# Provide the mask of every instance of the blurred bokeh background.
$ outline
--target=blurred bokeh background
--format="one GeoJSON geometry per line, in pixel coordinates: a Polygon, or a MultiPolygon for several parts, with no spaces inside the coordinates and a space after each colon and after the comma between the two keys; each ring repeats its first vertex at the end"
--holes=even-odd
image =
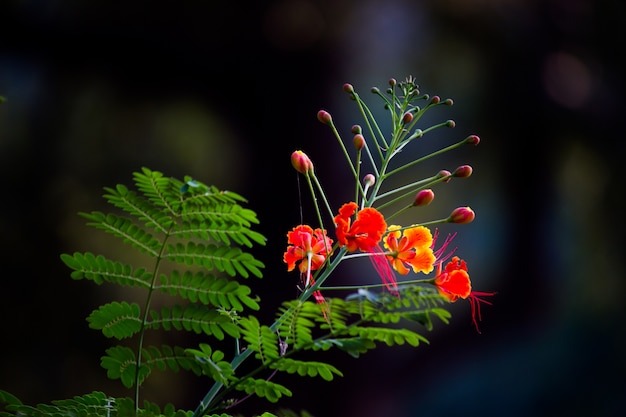
{"type": "MultiPolygon", "coordinates": [[[[626,406],[626,321],[622,239],[624,234],[624,53],[626,45],[626,3],[618,0],[319,0],[146,2],[142,1],[0,0],[0,97],[0,155],[2,260],[0,389],[8,390],[30,405],[99,390],[130,397],[99,366],[99,357],[111,342],[88,327],[85,318],[94,307],[120,294],[88,282],[73,282],[58,255],[64,252],[110,250],[98,233],[87,229],[77,211],[105,210],[101,187],[130,182],[132,172],[144,166],[181,178],[184,174],[246,196],[262,222],[258,228],[269,242],[255,254],[267,265],[265,277],[255,288],[270,312],[283,299],[296,295],[295,277],[286,273],[282,258],[286,231],[299,222],[301,201],[306,222],[314,220],[306,195],[301,198],[288,155],[300,148],[310,155],[332,203],[337,206],[350,198],[349,174],[331,132],[315,119],[320,107],[330,111],[345,138],[360,116],[340,86],[350,81],[374,108],[379,104],[368,92],[373,85],[385,89],[389,78],[416,77],[423,92],[455,100],[455,105],[430,111],[426,123],[455,119],[457,128],[434,131],[423,142],[430,150],[477,133],[482,143],[441,157],[427,169],[412,172],[418,177],[469,162],[475,168],[473,177],[437,188],[432,217],[444,217],[454,206],[469,205],[478,213],[475,223],[457,228],[460,255],[468,261],[476,290],[497,291],[493,306],[483,308],[482,335],[473,330],[467,303],[454,304],[452,323],[428,334],[432,344],[415,349],[382,347],[358,360],[338,355],[344,377],[330,383],[298,379],[293,398],[268,408],[306,409],[316,416],[408,417],[413,416],[619,416],[626,406]]],[[[148,400],[193,409],[208,387],[191,375],[167,373],[144,389],[148,400]]],[[[260,403],[250,401],[235,411],[251,415],[260,403]]],[[[426,149],[410,148],[417,156],[426,149]]]]}

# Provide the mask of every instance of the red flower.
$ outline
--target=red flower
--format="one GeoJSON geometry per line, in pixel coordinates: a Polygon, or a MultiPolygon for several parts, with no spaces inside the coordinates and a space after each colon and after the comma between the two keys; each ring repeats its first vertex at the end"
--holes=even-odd
{"type": "Polygon", "coordinates": [[[365,208],[357,212],[358,204],[351,202],[343,205],[339,210],[339,214],[334,217],[337,239],[340,246],[345,246],[348,251],[353,252],[357,250],[370,253],[369,259],[382,280],[384,285],[392,292],[397,292],[397,286],[395,276],[379,244],[387,229],[387,225],[382,214],[377,210],[373,208],[365,208]],[[352,223],[351,218],[356,212],[356,219],[352,223]]]}
{"type": "Polygon", "coordinates": [[[319,269],[324,262],[327,256],[330,254],[333,241],[326,236],[326,232],[318,228],[314,230],[310,227],[306,225],[299,225],[291,231],[287,233],[288,244],[287,251],[284,253],[283,260],[287,263],[288,271],[292,271],[299,261],[299,269],[301,273],[305,273],[319,269]]]}
{"type": "Polygon", "coordinates": [[[337,239],[340,246],[345,246],[349,252],[353,252],[358,249],[364,252],[370,252],[373,248],[377,246],[386,230],[387,226],[383,216],[379,211],[373,208],[365,208],[357,212],[358,204],[351,202],[343,205],[339,210],[339,214],[334,217],[337,239]],[[356,219],[352,223],[351,218],[356,213],[356,219]]]}
{"type": "Polygon", "coordinates": [[[455,256],[446,266],[444,271],[441,270],[442,263],[439,263],[438,270],[434,282],[438,289],[440,294],[446,297],[452,302],[456,301],[459,298],[467,298],[471,292],[471,283],[467,268],[465,261],[461,260],[455,256]]]}
{"type": "Polygon", "coordinates": [[[472,320],[478,333],[480,332],[477,322],[481,320],[480,303],[485,303],[491,305],[491,302],[479,297],[492,296],[496,294],[492,292],[477,292],[471,290],[471,283],[467,268],[466,262],[455,256],[446,266],[442,272],[442,262],[440,262],[434,282],[440,294],[446,297],[453,303],[460,298],[465,299],[469,299],[472,316],[472,320]]]}

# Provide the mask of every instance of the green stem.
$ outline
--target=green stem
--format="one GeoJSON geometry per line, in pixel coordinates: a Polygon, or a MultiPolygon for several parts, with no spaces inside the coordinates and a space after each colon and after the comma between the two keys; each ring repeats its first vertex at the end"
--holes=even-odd
{"type": "MultiPolygon", "coordinates": [[[[375,289],[386,288],[386,284],[380,283],[382,284],[358,285],[334,286],[326,287],[322,287],[319,289],[326,291],[336,291],[345,290],[352,291],[350,290],[369,289],[375,289]]],[[[420,279],[398,282],[399,286],[403,285],[424,284],[431,284],[434,282],[434,278],[429,278],[427,279],[420,279]]]]}
{"type": "MultiPolygon", "coordinates": [[[[356,101],[363,118],[374,141],[382,161],[383,158],[382,150],[388,148],[388,145],[373,115],[367,106],[355,91],[354,96],[356,101]],[[377,134],[384,145],[382,147],[377,138],[377,134]],[[372,123],[373,123],[376,129],[376,133],[372,127],[372,123]],[[370,119],[372,121],[370,124],[370,119]]],[[[392,110],[392,105],[384,96],[380,95],[388,104],[392,110]]]]}
{"type": "Polygon", "coordinates": [[[465,139],[461,141],[447,147],[441,149],[425,156],[417,159],[398,168],[386,174],[387,177],[391,176],[405,169],[415,165],[438,155],[442,154],[466,144],[467,140],[465,139]]]}
{"type": "Polygon", "coordinates": [[[331,119],[331,121],[329,124],[330,127],[337,140],[338,141],[346,159],[356,180],[358,181],[358,177],[355,169],[348,152],[339,133],[331,119]]]}
{"type": "MultiPolygon", "coordinates": [[[[412,183],[389,191],[376,196],[375,200],[379,200],[405,190],[409,189],[417,191],[420,188],[428,186],[434,184],[438,178],[437,176],[433,176],[422,180],[416,181],[412,183]]],[[[381,206],[379,208],[393,204],[397,199],[385,203],[381,206]]],[[[405,195],[399,198],[403,198],[406,194],[405,195]]]]}
{"type": "MultiPolygon", "coordinates": [[[[315,185],[318,189],[325,206],[325,207],[329,214],[331,218],[334,217],[333,212],[327,199],[324,192],[322,187],[316,176],[313,174],[311,176],[315,185]]],[[[314,189],[312,185],[311,180],[307,174],[307,179],[309,186],[313,199],[320,226],[323,230],[323,223],[320,210],[315,195],[314,189]]]]}
{"type": "Polygon", "coordinates": [[[141,366],[143,345],[149,311],[153,294],[154,294],[156,280],[166,246],[166,243],[170,236],[170,233],[175,223],[173,221],[172,224],[167,231],[159,252],[157,256],[155,266],[150,285],[143,313],[139,335],[135,366],[136,366],[135,373],[135,412],[137,413],[139,409],[140,370],[141,366]]]}

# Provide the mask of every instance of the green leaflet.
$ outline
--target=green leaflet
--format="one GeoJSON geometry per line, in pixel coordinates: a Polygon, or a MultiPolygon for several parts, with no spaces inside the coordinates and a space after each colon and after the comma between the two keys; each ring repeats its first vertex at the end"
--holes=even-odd
{"type": "MultiPolygon", "coordinates": [[[[173,405],[168,403],[162,409],[156,404],[149,402],[144,402],[143,407],[136,412],[133,401],[128,398],[115,398],[108,396],[102,392],[96,391],[89,394],[74,397],[70,399],[56,400],[49,404],[40,404],[34,407],[19,404],[7,405],[7,412],[0,411],[0,416],[41,417],[47,416],[60,417],[136,417],[190,417],[194,412],[183,410],[176,410],[173,405]]],[[[2,391],[0,391],[0,400],[2,400],[2,391]]]]}
{"type": "Polygon", "coordinates": [[[314,361],[304,361],[287,358],[283,358],[270,366],[270,368],[286,372],[292,374],[296,373],[301,376],[305,376],[314,377],[318,375],[327,381],[333,380],[334,375],[343,376],[343,375],[338,369],[331,365],[325,363],[314,361]]]}
{"type": "Polygon", "coordinates": [[[225,310],[243,311],[245,306],[253,310],[258,310],[259,306],[256,298],[250,297],[251,289],[247,286],[240,284],[236,281],[217,276],[200,271],[193,272],[191,271],[180,272],[176,270],[168,275],[162,275],[160,278],[160,283],[155,286],[160,291],[179,296],[194,303],[200,303],[210,305],[219,306],[225,310]]]}
{"type": "Polygon", "coordinates": [[[250,317],[240,319],[239,324],[241,326],[244,340],[249,343],[248,348],[254,352],[256,352],[256,357],[265,365],[279,358],[279,341],[276,333],[272,331],[270,327],[260,324],[256,317],[250,315],[250,317]]]}
{"type": "Polygon", "coordinates": [[[168,244],[164,258],[170,260],[189,266],[195,265],[206,268],[208,270],[215,270],[226,273],[232,277],[239,275],[245,278],[249,277],[251,272],[254,276],[261,278],[262,274],[261,270],[264,266],[263,263],[255,259],[248,253],[243,252],[240,248],[201,243],[191,242],[179,243],[172,245],[168,244]]]}
{"type": "Polygon", "coordinates": [[[122,339],[130,337],[139,332],[142,326],[142,320],[140,316],[140,306],[136,303],[130,304],[126,302],[113,302],[105,305],[92,312],[87,319],[90,328],[101,330],[104,335],[109,338],[114,337],[118,339],[122,339]]]}
{"type": "Polygon", "coordinates": [[[282,385],[266,380],[260,379],[248,378],[241,381],[235,388],[239,390],[244,391],[248,394],[253,394],[261,398],[265,398],[272,403],[276,403],[283,396],[291,397],[292,393],[289,389],[282,385]]]}
{"type": "Polygon", "coordinates": [[[122,217],[112,213],[105,214],[101,212],[93,212],[91,213],[80,213],[81,216],[89,220],[88,225],[108,232],[121,239],[124,243],[128,244],[153,257],[158,257],[162,242],[140,226],[135,223],[132,219],[122,217]]]}
{"type": "Polygon", "coordinates": [[[225,333],[234,338],[239,338],[239,329],[232,321],[230,317],[204,305],[191,304],[186,306],[176,305],[172,307],[162,307],[161,312],[151,311],[151,320],[147,322],[148,327],[156,329],[162,328],[165,330],[169,330],[173,329],[191,331],[198,334],[203,333],[207,335],[212,336],[219,340],[224,340],[225,333]]]}
{"type": "Polygon", "coordinates": [[[70,268],[74,270],[71,274],[72,279],[78,280],[83,279],[93,280],[97,285],[106,282],[113,283],[125,286],[137,286],[149,288],[151,284],[152,274],[144,268],[139,268],[135,269],[130,265],[115,261],[110,260],[101,255],[95,255],[89,252],[81,253],[76,252],[72,255],[66,254],[61,254],[61,260],[70,268]]]}
{"type": "Polygon", "coordinates": [[[209,376],[214,380],[225,385],[228,385],[230,380],[233,379],[234,373],[230,363],[224,360],[224,353],[218,350],[213,351],[209,345],[202,342],[199,346],[200,349],[186,349],[186,353],[194,357],[197,362],[201,367],[204,374],[209,376]]]}

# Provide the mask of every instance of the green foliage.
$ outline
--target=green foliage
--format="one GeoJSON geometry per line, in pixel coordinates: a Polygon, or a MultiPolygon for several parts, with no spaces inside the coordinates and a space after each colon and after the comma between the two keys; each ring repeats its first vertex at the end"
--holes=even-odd
{"type": "Polygon", "coordinates": [[[235,386],[239,390],[244,391],[248,394],[253,394],[261,398],[265,398],[272,403],[276,403],[283,396],[292,397],[292,392],[282,385],[263,379],[257,379],[249,377],[242,380],[235,386]]]}
{"type": "MultiPolygon", "coordinates": [[[[288,345],[300,350],[327,350],[334,347],[344,351],[354,357],[375,348],[380,341],[388,346],[408,344],[414,346],[428,341],[424,336],[403,326],[391,327],[378,326],[398,323],[402,320],[418,322],[432,329],[433,316],[447,324],[450,313],[439,305],[447,302],[435,289],[416,285],[401,287],[398,296],[384,293],[376,297],[374,301],[366,298],[350,297],[346,299],[334,298],[326,300],[325,314],[321,314],[321,307],[313,302],[290,301],[284,303],[280,311],[278,331],[288,345]],[[316,339],[314,333],[315,328],[319,335],[316,339]]],[[[273,352],[276,348],[268,345],[273,339],[266,336],[263,346],[264,352],[273,352]]],[[[252,343],[251,348],[255,349],[256,345],[252,343]]]]}
{"type": "Polygon", "coordinates": [[[147,255],[152,261],[140,266],[135,262],[124,262],[88,252],[61,255],[61,259],[72,271],[71,278],[90,280],[99,285],[105,283],[126,287],[138,287],[146,290],[143,300],[117,300],[104,304],[92,312],[87,319],[90,327],[101,331],[106,338],[129,339],[137,348],[122,345],[110,347],[100,361],[109,378],[119,379],[125,387],[135,387],[138,404],[138,388],[153,371],[189,371],[197,375],[206,375],[217,381],[227,382],[233,373],[221,352],[202,344],[200,351],[176,346],[143,346],[144,334],[148,331],[182,331],[205,335],[219,341],[229,338],[238,339],[240,335],[236,314],[246,309],[259,310],[259,305],[250,288],[239,282],[238,278],[261,277],[264,265],[242,249],[265,244],[265,237],[250,228],[259,223],[254,212],[241,206],[247,200],[235,193],[219,190],[188,178],[181,181],[145,168],[133,174],[134,190],[122,184],[105,188],[104,199],[118,211],[107,213],[96,211],[81,214],[89,225],[110,234],[139,254],[147,255]],[[151,308],[151,299],[158,292],[170,297],[172,302],[157,309],[151,308]]]}
{"type": "Polygon", "coordinates": [[[54,401],[50,404],[40,404],[35,407],[24,405],[16,400],[11,400],[10,395],[0,389],[0,404],[4,404],[5,411],[0,411],[0,416],[49,417],[148,417],[188,417],[193,413],[189,411],[176,410],[172,404],[168,404],[162,409],[154,403],[144,402],[144,407],[136,412],[133,401],[128,398],[112,398],[101,392],[95,392],[81,396],[76,396],[70,399],[54,401]]]}

